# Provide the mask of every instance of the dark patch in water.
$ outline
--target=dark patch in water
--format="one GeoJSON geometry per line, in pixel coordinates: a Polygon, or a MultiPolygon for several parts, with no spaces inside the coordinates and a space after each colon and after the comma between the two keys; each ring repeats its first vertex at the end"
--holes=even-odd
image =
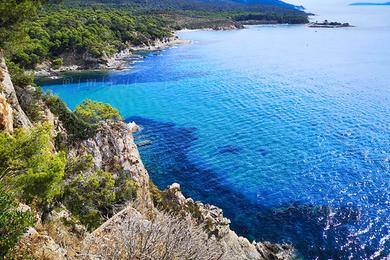
{"type": "Polygon", "coordinates": [[[228,145],[224,146],[218,147],[218,154],[238,154],[240,153],[242,149],[239,147],[232,145],[228,145]]]}
{"type": "Polygon", "coordinates": [[[260,154],[263,156],[265,156],[269,153],[268,150],[267,150],[263,148],[262,148],[260,149],[259,150],[260,154]]]}
{"type": "MultiPolygon", "coordinates": [[[[134,136],[146,137],[153,142],[148,146],[140,147],[141,156],[154,182],[162,189],[174,182],[180,183],[184,194],[196,200],[216,205],[222,208],[226,217],[232,220],[231,226],[239,235],[243,235],[251,240],[292,243],[302,257],[309,259],[348,259],[351,254],[357,258],[367,258],[375,252],[375,245],[366,245],[364,248],[358,238],[349,236],[351,228],[359,221],[361,213],[355,208],[351,206],[342,206],[335,208],[319,205],[309,205],[297,202],[292,202],[285,205],[280,205],[274,208],[266,207],[244,196],[245,190],[241,193],[233,190],[225,184],[219,174],[195,164],[189,159],[187,155],[193,141],[197,139],[196,128],[182,128],[170,123],[160,122],[140,117],[131,117],[126,121],[134,121],[144,127],[142,131],[134,136]],[[344,249],[340,246],[348,244],[344,249]]],[[[385,257],[387,253],[385,249],[380,256],[385,257]]]]}

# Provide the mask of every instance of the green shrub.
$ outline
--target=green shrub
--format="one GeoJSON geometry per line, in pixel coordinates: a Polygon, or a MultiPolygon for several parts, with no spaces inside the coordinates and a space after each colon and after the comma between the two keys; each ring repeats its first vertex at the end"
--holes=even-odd
{"type": "Polygon", "coordinates": [[[88,154],[89,155],[86,155],[74,158],[69,158],[67,162],[66,169],[66,176],[69,177],[75,176],[77,175],[84,174],[91,170],[93,166],[93,156],[88,154]]]}
{"type": "Polygon", "coordinates": [[[17,86],[22,87],[30,85],[34,85],[34,75],[29,73],[27,73],[15,63],[9,60],[7,60],[7,65],[13,84],[17,86]]]}
{"type": "Polygon", "coordinates": [[[97,228],[105,219],[104,217],[110,214],[111,207],[116,198],[114,190],[115,183],[111,174],[100,170],[87,177],[79,175],[75,178],[67,185],[65,187],[64,200],[67,207],[73,214],[79,218],[81,222],[87,226],[91,230],[97,228]]]}
{"type": "Polygon", "coordinates": [[[4,188],[0,184],[0,259],[3,259],[15,246],[18,242],[21,237],[28,227],[34,225],[34,220],[33,215],[29,212],[23,212],[17,209],[17,204],[14,198],[12,193],[6,192],[4,188]]]}
{"type": "Polygon", "coordinates": [[[55,197],[61,194],[62,180],[63,179],[66,160],[64,153],[54,154],[52,148],[49,125],[45,124],[28,130],[17,129],[12,137],[4,132],[0,134],[0,176],[5,182],[16,190],[23,201],[30,203],[34,201],[41,205],[47,204],[53,201],[55,197]]]}
{"type": "Polygon", "coordinates": [[[52,63],[52,67],[55,69],[59,69],[63,64],[63,59],[61,58],[57,58],[53,60],[52,63]]]}
{"type": "Polygon", "coordinates": [[[61,121],[66,129],[71,141],[85,140],[90,138],[94,136],[97,129],[97,125],[90,124],[86,122],[81,119],[67,107],[65,103],[57,96],[49,95],[45,95],[45,102],[53,113],[58,116],[61,121]]]}
{"type": "Polygon", "coordinates": [[[122,118],[118,110],[107,104],[102,103],[90,100],[86,100],[81,103],[81,104],[77,106],[75,110],[75,114],[80,118],[85,121],[93,124],[103,120],[121,120],[122,118]]]}
{"type": "Polygon", "coordinates": [[[130,201],[133,201],[136,197],[138,186],[135,181],[121,174],[115,181],[111,173],[106,172],[99,170],[90,174],[93,167],[92,156],[87,155],[69,160],[66,169],[66,173],[68,177],[72,178],[65,187],[64,198],[64,202],[68,209],[84,224],[91,230],[97,228],[108,217],[112,216],[115,205],[123,205],[130,201]]]}
{"type": "Polygon", "coordinates": [[[129,178],[126,176],[121,174],[119,178],[117,179],[115,184],[116,190],[115,189],[116,197],[116,202],[120,203],[124,203],[129,201],[133,201],[136,199],[137,195],[138,185],[133,179],[129,178]]]}

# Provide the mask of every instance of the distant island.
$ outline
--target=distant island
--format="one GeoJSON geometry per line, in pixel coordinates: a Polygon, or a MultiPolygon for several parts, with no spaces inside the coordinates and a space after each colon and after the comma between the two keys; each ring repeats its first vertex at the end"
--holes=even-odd
{"type": "Polygon", "coordinates": [[[348,27],[352,27],[349,23],[331,22],[327,21],[329,20],[325,20],[322,22],[316,22],[310,23],[309,22],[308,27],[315,28],[337,28],[348,27]]]}
{"type": "Polygon", "coordinates": [[[379,6],[377,5],[381,6],[383,5],[387,6],[390,6],[390,2],[380,3],[376,3],[362,2],[358,3],[360,2],[356,3],[349,4],[352,6],[379,6]]]}

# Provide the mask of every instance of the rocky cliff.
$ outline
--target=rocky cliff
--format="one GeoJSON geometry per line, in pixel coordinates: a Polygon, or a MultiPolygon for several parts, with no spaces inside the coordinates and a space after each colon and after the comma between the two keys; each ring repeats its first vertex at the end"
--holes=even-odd
{"type": "Polygon", "coordinates": [[[15,89],[12,82],[4,59],[0,52],[0,131],[3,131],[11,133],[15,127],[19,127],[26,128],[32,125],[30,121],[20,106],[18,99],[16,95],[15,89]]]}
{"type": "MultiPolygon", "coordinates": [[[[178,184],[173,184],[164,191],[159,191],[152,185],[147,171],[143,164],[132,134],[138,128],[135,123],[129,123],[108,121],[99,123],[95,135],[85,140],[68,142],[67,149],[68,160],[85,155],[92,155],[94,170],[100,169],[111,173],[116,178],[120,175],[133,180],[138,187],[135,201],[121,205],[122,210],[112,216],[100,227],[90,232],[60,203],[43,217],[37,217],[38,221],[23,238],[17,248],[22,252],[27,253],[37,259],[124,259],[132,259],[136,254],[138,259],[150,259],[143,255],[132,251],[134,247],[141,251],[146,250],[153,256],[160,256],[151,259],[182,259],[180,255],[186,255],[186,259],[291,259],[294,251],[290,246],[267,243],[252,243],[232,231],[229,225],[230,221],[224,217],[221,209],[212,205],[206,205],[184,197],[178,184]],[[135,244],[128,241],[140,241],[135,244]]],[[[3,59],[1,59],[0,78],[1,82],[0,97],[0,130],[11,133],[15,127],[32,127],[32,124],[20,106],[16,93],[3,59]]],[[[60,135],[68,136],[62,122],[46,106],[42,104],[42,120],[47,121],[53,126],[53,139],[60,135]]]]}
{"type": "Polygon", "coordinates": [[[139,186],[135,207],[141,210],[153,207],[153,205],[149,191],[149,176],[144,166],[133,138],[132,133],[138,130],[138,126],[134,123],[127,124],[123,122],[101,122],[95,136],[87,140],[76,143],[69,148],[68,155],[69,158],[73,158],[84,155],[93,155],[94,169],[102,169],[105,171],[118,175],[123,175],[134,180],[139,186]]]}

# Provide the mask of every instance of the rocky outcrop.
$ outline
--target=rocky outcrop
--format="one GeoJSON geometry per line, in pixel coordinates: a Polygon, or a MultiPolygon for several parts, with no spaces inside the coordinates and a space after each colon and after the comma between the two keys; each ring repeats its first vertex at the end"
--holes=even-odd
{"type": "MultiPolygon", "coordinates": [[[[59,260],[64,260],[68,259],[67,256],[66,251],[64,247],[56,243],[53,238],[45,234],[41,234],[36,230],[34,228],[30,228],[26,235],[23,237],[19,243],[20,245],[18,251],[23,253],[29,256],[29,258],[36,259],[59,260]]],[[[18,258],[19,259],[23,259],[23,255],[18,258]]]]}
{"type": "Polygon", "coordinates": [[[166,201],[163,203],[169,203],[168,208],[180,214],[190,214],[193,218],[197,220],[200,225],[204,225],[210,235],[215,236],[224,253],[222,259],[293,259],[293,247],[289,245],[282,245],[265,242],[256,243],[258,242],[250,243],[248,239],[237,235],[237,234],[229,228],[230,220],[224,217],[222,209],[212,205],[196,202],[190,198],[185,198],[180,189],[180,184],[174,183],[167,188],[163,193],[166,201]]]}
{"type": "MultiPolygon", "coordinates": [[[[149,176],[141,160],[137,147],[134,142],[132,133],[139,130],[135,123],[126,124],[122,122],[103,122],[94,137],[76,144],[68,151],[71,157],[89,154],[93,156],[95,168],[118,174],[124,174],[136,181],[139,187],[138,199],[135,206],[129,206],[108,220],[104,224],[89,235],[83,243],[88,252],[101,252],[102,247],[111,248],[119,245],[113,245],[117,239],[117,235],[122,233],[129,226],[128,219],[143,221],[148,221],[148,216],[160,211],[154,207],[151,197],[149,183],[149,176]]],[[[288,245],[280,245],[268,243],[252,243],[245,238],[239,236],[230,229],[230,220],[224,217],[222,209],[212,205],[196,202],[190,198],[185,198],[180,189],[180,184],[173,184],[161,193],[164,199],[165,208],[176,216],[189,217],[206,231],[210,238],[223,254],[221,259],[292,259],[293,253],[292,247],[288,245]]]]}
{"type": "Polygon", "coordinates": [[[10,77],[8,70],[5,63],[5,60],[0,53],[0,131],[3,131],[11,133],[15,127],[19,127],[26,128],[32,125],[30,121],[20,106],[18,99],[16,95],[15,89],[10,77]]]}
{"type": "Polygon", "coordinates": [[[152,203],[149,191],[149,176],[140,157],[137,147],[134,141],[132,133],[138,129],[135,123],[127,124],[123,122],[102,122],[99,127],[95,136],[87,140],[79,142],[70,147],[68,151],[69,158],[73,158],[85,155],[92,155],[95,169],[101,169],[114,174],[117,175],[123,174],[132,179],[136,182],[138,186],[136,204],[137,209],[144,209],[152,207],[152,203]]]}

